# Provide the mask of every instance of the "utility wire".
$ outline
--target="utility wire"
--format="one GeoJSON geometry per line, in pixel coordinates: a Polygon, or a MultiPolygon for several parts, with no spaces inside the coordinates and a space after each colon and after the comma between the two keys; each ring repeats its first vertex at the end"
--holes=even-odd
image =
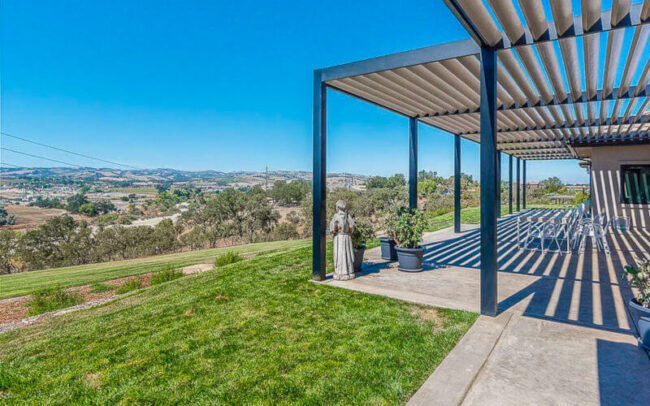
{"type": "Polygon", "coordinates": [[[11,164],[4,162],[0,162],[0,165],[3,165],[11,167],[20,168],[22,167],[20,166],[11,164]]]}
{"type": "Polygon", "coordinates": [[[78,168],[81,168],[81,166],[62,161],[57,160],[41,156],[18,151],[3,147],[0,147],[1,150],[7,151],[23,155],[55,162],[78,168]]]}
{"type": "Polygon", "coordinates": [[[142,169],[131,165],[123,164],[116,162],[107,160],[100,158],[78,153],[64,149],[49,145],[34,141],[21,137],[17,136],[4,132],[0,132],[2,135],[34,144],[37,145],[42,146],[71,154],[89,159],[95,160],[111,164],[134,169],[142,169]]]}

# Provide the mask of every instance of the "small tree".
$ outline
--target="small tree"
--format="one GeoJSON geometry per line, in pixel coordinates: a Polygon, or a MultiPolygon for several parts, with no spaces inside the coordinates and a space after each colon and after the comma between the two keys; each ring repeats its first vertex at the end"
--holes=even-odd
{"type": "Polygon", "coordinates": [[[88,201],[84,193],[78,193],[68,198],[67,203],[67,210],[73,213],[75,213],[79,212],[80,207],[85,204],[89,202],[88,201]]]}
{"type": "Polygon", "coordinates": [[[7,225],[13,225],[15,222],[15,216],[11,215],[9,215],[6,209],[2,206],[0,206],[0,226],[7,225]]]}
{"type": "Polygon", "coordinates": [[[574,199],[574,203],[577,205],[589,200],[589,196],[585,191],[581,190],[579,191],[578,191],[574,199]]]}

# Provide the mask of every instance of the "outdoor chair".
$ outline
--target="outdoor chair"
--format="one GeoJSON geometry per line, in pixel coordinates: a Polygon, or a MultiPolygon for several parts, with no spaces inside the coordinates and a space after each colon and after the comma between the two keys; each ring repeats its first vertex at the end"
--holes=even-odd
{"type": "Polygon", "coordinates": [[[598,221],[593,221],[593,228],[594,234],[598,248],[603,250],[606,255],[610,255],[610,250],[606,239],[606,235],[610,226],[610,221],[608,221],[607,214],[602,215],[598,216],[598,221]]]}
{"type": "Polygon", "coordinates": [[[584,253],[586,244],[586,240],[589,236],[593,235],[593,222],[597,220],[598,215],[593,218],[583,215],[579,220],[576,226],[576,230],[574,242],[573,247],[579,246],[579,253],[584,253]]]}
{"type": "Polygon", "coordinates": [[[544,223],[540,231],[539,236],[541,247],[541,253],[550,252],[555,252],[562,253],[561,245],[560,241],[563,236],[562,224],[553,221],[544,223]],[[551,250],[550,247],[554,242],[557,247],[557,250],[551,250]],[[549,245],[545,250],[545,243],[546,239],[550,241],[549,245]]]}
{"type": "Polygon", "coordinates": [[[628,217],[620,216],[615,216],[611,221],[611,225],[610,227],[615,230],[624,231],[626,231],[630,229],[630,221],[628,217]]]}
{"type": "Polygon", "coordinates": [[[527,219],[521,223],[523,223],[523,243],[519,245],[520,249],[529,250],[535,249],[531,245],[536,239],[540,239],[544,233],[544,228],[545,224],[541,222],[534,218],[530,219],[527,219]]]}

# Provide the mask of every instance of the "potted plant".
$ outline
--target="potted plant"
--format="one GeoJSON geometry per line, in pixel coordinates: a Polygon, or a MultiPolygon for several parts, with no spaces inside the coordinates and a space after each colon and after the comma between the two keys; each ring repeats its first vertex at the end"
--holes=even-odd
{"type": "Polygon", "coordinates": [[[397,246],[396,250],[399,263],[398,269],[402,271],[411,272],[418,272],[422,270],[422,266],[424,250],[420,245],[421,238],[426,224],[424,214],[420,211],[416,209],[400,207],[389,218],[387,224],[390,236],[395,242],[397,246]]]}
{"type": "Polygon", "coordinates": [[[370,223],[364,220],[360,220],[355,223],[352,234],[352,240],[354,251],[354,266],[355,272],[361,272],[364,254],[366,249],[366,241],[375,237],[374,231],[370,223]]]}
{"type": "Polygon", "coordinates": [[[650,259],[640,263],[636,266],[625,266],[624,271],[624,275],[629,277],[630,285],[638,290],[638,295],[632,298],[628,303],[628,309],[636,330],[640,346],[650,352],[650,259]]]}

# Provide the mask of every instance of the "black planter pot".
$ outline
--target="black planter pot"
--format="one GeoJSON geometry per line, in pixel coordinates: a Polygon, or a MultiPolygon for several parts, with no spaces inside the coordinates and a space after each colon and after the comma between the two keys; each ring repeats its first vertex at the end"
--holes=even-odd
{"type": "Polygon", "coordinates": [[[632,299],[628,303],[629,312],[635,327],[635,332],[638,336],[639,341],[639,345],[647,351],[650,351],[650,309],[644,307],[637,303],[636,300],[632,299]]]}
{"type": "Polygon", "coordinates": [[[398,248],[396,249],[399,262],[398,270],[406,272],[418,272],[422,271],[423,256],[424,252],[424,248],[420,247],[416,248],[398,248]]]}
{"type": "Polygon", "coordinates": [[[395,241],[386,237],[379,238],[380,242],[381,252],[381,258],[392,261],[397,260],[397,255],[395,247],[395,241]]]}
{"type": "Polygon", "coordinates": [[[364,255],[366,248],[365,244],[364,246],[363,244],[360,248],[354,248],[354,268],[355,272],[361,272],[364,255]]]}

